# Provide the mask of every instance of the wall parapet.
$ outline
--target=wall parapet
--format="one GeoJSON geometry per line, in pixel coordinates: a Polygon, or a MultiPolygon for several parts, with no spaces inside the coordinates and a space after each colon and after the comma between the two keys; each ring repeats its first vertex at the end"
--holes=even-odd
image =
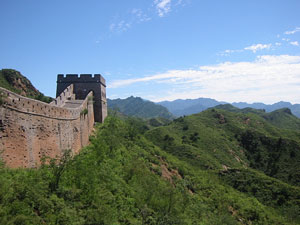
{"type": "MultiPolygon", "coordinates": [[[[22,96],[3,88],[0,88],[0,90],[4,99],[3,107],[5,107],[16,110],[16,111],[24,113],[56,119],[77,119],[80,115],[80,113],[84,103],[78,108],[66,108],[58,106],[54,104],[50,104],[42,102],[38,100],[33,99],[22,96]]],[[[89,93],[89,96],[93,94],[89,93]]]]}
{"type": "Polygon", "coordinates": [[[89,92],[85,99],[79,102],[82,103],[75,108],[60,107],[70,96],[72,99],[72,84],[70,88],[66,90],[57,105],[53,104],[49,104],[19,95],[4,88],[0,88],[1,97],[0,114],[0,150],[3,151],[1,156],[8,167],[35,167],[39,165],[42,156],[56,157],[62,155],[63,151],[67,149],[72,149],[73,154],[78,153],[81,148],[88,144],[90,135],[93,129],[94,121],[94,109],[92,101],[93,92],[89,92]]]}
{"type": "Polygon", "coordinates": [[[61,107],[65,104],[66,101],[71,100],[75,100],[74,87],[74,85],[72,84],[70,85],[55,99],[51,102],[50,101],[50,105],[61,107]]]}
{"type": "Polygon", "coordinates": [[[107,114],[106,94],[106,90],[105,79],[99,74],[94,74],[94,77],[90,74],[80,74],[80,76],[77,74],[68,74],[64,75],[62,74],[58,74],[57,79],[57,87],[56,96],[59,97],[65,90],[65,89],[71,85],[73,85],[73,92],[75,95],[76,100],[82,100],[86,98],[87,94],[91,91],[93,91],[94,99],[94,117],[96,122],[103,122],[107,114]]]}
{"type": "Polygon", "coordinates": [[[104,78],[100,75],[102,74],[93,74],[95,75],[89,74],[65,74],[67,75],[62,74],[58,74],[57,79],[57,83],[100,83],[106,87],[106,83],[104,78]]]}

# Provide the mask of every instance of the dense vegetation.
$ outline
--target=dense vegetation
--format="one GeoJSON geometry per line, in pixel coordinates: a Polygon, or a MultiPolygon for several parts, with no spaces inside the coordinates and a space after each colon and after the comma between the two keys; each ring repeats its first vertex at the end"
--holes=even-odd
{"type": "Polygon", "coordinates": [[[295,116],[294,116],[289,108],[282,108],[268,113],[264,110],[259,109],[247,108],[240,109],[233,106],[229,104],[224,104],[226,105],[219,105],[215,107],[219,109],[224,109],[231,112],[244,113],[244,114],[251,113],[259,115],[261,117],[273,125],[277,127],[285,129],[300,130],[300,119],[295,116]]]}
{"type": "Polygon", "coordinates": [[[299,165],[299,132],[292,130],[283,130],[274,126],[257,114],[229,112],[223,109],[212,109],[192,116],[182,117],[165,126],[159,126],[159,120],[152,121],[155,126],[138,119],[128,118],[119,119],[116,115],[108,117],[104,124],[99,124],[89,146],[72,158],[67,150],[61,159],[52,159],[37,169],[8,169],[1,165],[0,172],[0,224],[169,224],[279,224],[300,224],[300,211],[299,165]],[[278,167],[277,171],[267,170],[272,166],[278,167]],[[261,159],[257,160],[257,152],[261,152],[261,159]],[[274,146],[275,152],[271,151],[274,146]]]}
{"type": "Polygon", "coordinates": [[[131,97],[124,99],[113,99],[115,100],[108,99],[108,107],[113,110],[118,111],[123,114],[129,116],[133,116],[143,118],[150,118],[159,117],[168,119],[172,119],[174,116],[164,107],[160,105],[154,103],[150,101],[144,100],[142,98],[136,97],[131,96],[131,97]]]}
{"type": "MultiPolygon", "coordinates": [[[[164,150],[202,168],[212,168],[235,167],[242,165],[259,170],[270,176],[274,177],[291,184],[300,185],[300,144],[299,142],[300,132],[292,129],[281,129],[273,125],[264,119],[264,115],[259,115],[252,113],[236,113],[221,109],[211,109],[198,114],[186,117],[180,117],[168,126],[157,128],[147,133],[147,137],[149,137],[164,150]]],[[[292,117],[289,119],[296,119],[292,117]]]]}
{"type": "Polygon", "coordinates": [[[15,70],[11,69],[3,69],[1,70],[0,71],[0,87],[2,87],[9,90],[21,95],[48,103],[52,101],[52,98],[50,97],[45,96],[34,87],[29,80],[25,77],[19,72],[15,70]]]}

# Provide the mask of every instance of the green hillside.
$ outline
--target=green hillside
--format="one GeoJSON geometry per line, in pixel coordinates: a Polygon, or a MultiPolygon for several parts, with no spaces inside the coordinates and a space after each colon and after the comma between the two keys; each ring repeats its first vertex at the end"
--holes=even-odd
{"type": "Polygon", "coordinates": [[[260,116],[264,119],[272,124],[277,127],[285,129],[299,130],[300,132],[300,119],[292,114],[291,110],[288,108],[283,108],[267,113],[263,110],[259,109],[247,108],[240,109],[233,106],[229,104],[224,104],[226,105],[219,105],[214,108],[219,109],[223,109],[231,112],[244,113],[244,114],[251,113],[256,114],[260,116]]]}
{"type": "Polygon", "coordinates": [[[271,123],[281,128],[299,130],[300,132],[300,119],[295,116],[292,114],[290,109],[288,108],[281,108],[283,109],[276,110],[265,115],[263,115],[264,118],[271,123]]]}
{"type": "Polygon", "coordinates": [[[48,103],[52,101],[52,98],[45,96],[35,88],[29,80],[19,72],[15,70],[11,69],[3,69],[1,70],[0,71],[0,87],[2,87],[9,90],[21,95],[31,98],[46,102],[48,103]]]}
{"type": "Polygon", "coordinates": [[[210,109],[198,114],[186,117],[177,118],[171,125],[149,131],[146,136],[168,152],[181,158],[188,162],[203,168],[219,169],[223,167],[250,167],[261,171],[268,175],[282,180],[291,184],[300,185],[300,151],[300,132],[292,130],[282,129],[274,126],[259,115],[251,113],[236,113],[221,109],[210,109]]]}
{"type": "Polygon", "coordinates": [[[168,125],[162,126],[151,126],[140,119],[109,117],[96,128],[95,134],[91,139],[91,144],[72,159],[67,151],[61,160],[52,159],[49,165],[45,164],[39,169],[8,169],[2,166],[0,170],[0,224],[150,224],[208,224],[300,224],[300,214],[299,161],[299,132],[290,130],[283,130],[274,126],[256,114],[235,113],[219,109],[211,109],[195,115],[177,119],[168,125]],[[272,168],[278,168],[275,172],[272,168]]]}
{"type": "Polygon", "coordinates": [[[108,107],[111,109],[116,110],[125,115],[129,116],[133,116],[143,118],[150,118],[159,117],[168,119],[172,119],[174,116],[164,107],[160,105],[154,103],[150,101],[144,100],[141,98],[132,96],[126,99],[113,99],[115,100],[108,99],[108,107]]]}

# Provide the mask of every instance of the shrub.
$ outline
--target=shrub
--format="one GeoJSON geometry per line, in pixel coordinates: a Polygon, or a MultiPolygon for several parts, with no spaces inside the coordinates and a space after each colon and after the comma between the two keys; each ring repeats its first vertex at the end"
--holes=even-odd
{"type": "Polygon", "coordinates": [[[81,115],[87,115],[88,113],[88,109],[86,108],[82,110],[80,114],[81,115]]]}

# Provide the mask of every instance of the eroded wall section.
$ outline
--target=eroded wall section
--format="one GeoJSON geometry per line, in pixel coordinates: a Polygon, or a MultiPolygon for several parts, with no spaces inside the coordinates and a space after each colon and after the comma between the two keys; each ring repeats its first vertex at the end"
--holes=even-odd
{"type": "MultiPolygon", "coordinates": [[[[92,132],[94,121],[94,116],[92,98],[92,91],[82,102],[78,108],[65,108],[52,105],[18,95],[5,89],[0,88],[1,97],[0,102],[0,145],[1,157],[5,162],[7,166],[13,168],[22,167],[31,168],[36,167],[40,164],[40,160],[43,155],[52,157],[61,156],[64,150],[71,148],[74,154],[78,153],[81,148],[88,144],[89,136],[92,132]]],[[[58,105],[64,105],[61,101],[58,105]]]]}

